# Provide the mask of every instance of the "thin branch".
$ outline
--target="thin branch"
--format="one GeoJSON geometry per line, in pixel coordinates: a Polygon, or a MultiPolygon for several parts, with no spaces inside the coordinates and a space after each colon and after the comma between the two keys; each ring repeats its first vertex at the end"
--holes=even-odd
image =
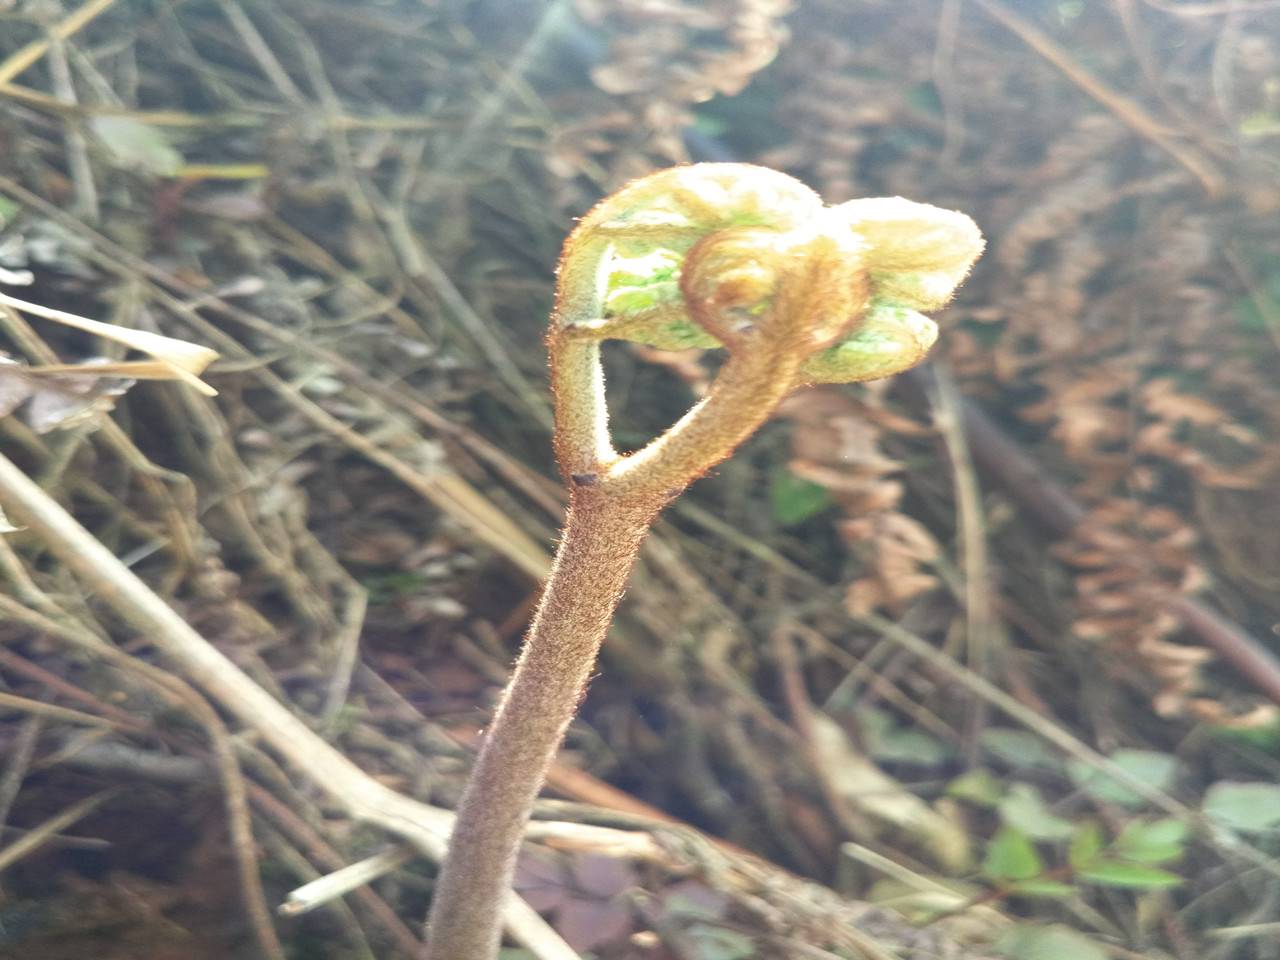
{"type": "Polygon", "coordinates": [[[20,789],[26,775],[38,740],[43,728],[43,719],[38,716],[30,716],[22,723],[7,750],[8,755],[3,774],[0,774],[0,830],[4,829],[13,803],[20,789]]]}
{"type": "MultiPolygon", "coordinates": [[[[68,39],[86,26],[94,19],[112,7],[116,0],[90,0],[51,28],[49,32],[52,38],[60,41],[68,39]]],[[[0,84],[6,84],[22,73],[44,56],[50,45],[51,40],[45,39],[30,43],[16,51],[0,65],[0,84]]]]}
{"type": "Polygon", "coordinates": [[[53,816],[26,832],[17,840],[0,850],[0,871],[5,870],[26,856],[32,853],[57,834],[82,819],[118,793],[117,789],[108,789],[83,799],[53,816]]]}
{"type": "Polygon", "coordinates": [[[634,491],[654,489],[676,493],[699,474],[729,456],[736,447],[759,427],[795,383],[803,358],[793,355],[761,350],[730,358],[713,384],[708,395],[665,433],[641,450],[623,459],[606,472],[604,484],[617,495],[625,496],[634,491]],[[697,473],[691,474],[690,464],[698,464],[697,473]]]}
{"type": "Polygon", "coordinates": [[[278,910],[281,915],[296,916],[312,911],[338,898],[346,895],[402,867],[414,858],[415,852],[405,848],[391,848],[329,873],[292,890],[278,910]]]}

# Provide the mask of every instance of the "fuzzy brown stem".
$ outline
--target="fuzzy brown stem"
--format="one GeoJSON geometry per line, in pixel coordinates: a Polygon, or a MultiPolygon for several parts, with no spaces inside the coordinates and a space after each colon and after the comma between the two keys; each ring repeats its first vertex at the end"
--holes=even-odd
{"type": "Polygon", "coordinates": [[[492,724],[461,801],[447,856],[433,895],[424,960],[491,960],[499,949],[501,905],[511,890],[516,856],[532,805],[581,697],[646,532],[662,504],[652,497],[621,500],[588,485],[574,488],[562,540],[548,584],[511,681],[492,724]]]}
{"type": "Polygon", "coordinates": [[[566,482],[572,484],[574,475],[587,476],[597,473],[617,459],[610,440],[599,343],[591,341],[575,341],[571,338],[554,336],[548,341],[551,353],[552,387],[557,399],[555,441],[556,459],[566,482]]]}
{"type": "Polygon", "coordinates": [[[619,498],[638,490],[661,490],[674,497],[690,482],[732,454],[737,446],[759,429],[794,385],[800,369],[801,356],[784,351],[774,352],[764,348],[730,357],[714,383],[708,396],[657,439],[641,450],[621,459],[603,474],[605,490],[619,498]]]}

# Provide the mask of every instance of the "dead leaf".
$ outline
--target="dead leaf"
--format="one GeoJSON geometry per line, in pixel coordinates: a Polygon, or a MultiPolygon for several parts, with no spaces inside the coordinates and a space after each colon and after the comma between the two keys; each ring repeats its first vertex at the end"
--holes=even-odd
{"type": "Polygon", "coordinates": [[[22,528],[15,526],[10,522],[2,509],[0,509],[0,534],[19,532],[22,528]]]}
{"type": "Polygon", "coordinates": [[[57,429],[67,429],[90,421],[114,409],[116,398],[125,394],[135,382],[131,379],[93,374],[56,373],[35,379],[36,385],[26,409],[25,417],[32,429],[41,434],[57,429]]]}
{"type": "MultiPolygon", "coordinates": [[[[0,293],[0,305],[91,333],[150,355],[155,359],[149,362],[106,362],[115,364],[115,373],[125,370],[134,378],[181,380],[205,395],[213,396],[218,392],[197,378],[218,356],[216,351],[200,345],[150,332],[98,321],[16,299],[0,293]]],[[[83,365],[54,365],[44,369],[53,374],[81,371],[83,365]]],[[[42,368],[33,368],[27,372],[38,371],[42,368]]]]}
{"type": "Polygon", "coordinates": [[[824,713],[815,710],[810,717],[812,733],[811,744],[822,772],[835,793],[855,811],[899,831],[923,850],[940,866],[950,873],[963,873],[970,865],[971,851],[968,834],[962,826],[947,819],[880,769],[856,748],[838,724],[824,713]]]}
{"type": "Polygon", "coordinates": [[[119,168],[170,178],[178,173],[183,163],[183,157],[171,144],[162,130],[129,117],[116,115],[98,115],[90,118],[89,127],[119,168]]]}

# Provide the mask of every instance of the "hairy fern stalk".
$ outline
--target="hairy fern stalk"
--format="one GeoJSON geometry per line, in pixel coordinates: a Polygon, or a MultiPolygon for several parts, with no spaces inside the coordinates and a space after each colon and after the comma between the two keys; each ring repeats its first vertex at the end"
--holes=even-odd
{"type": "Polygon", "coordinates": [[[645,534],[661,509],[756,430],[789,392],[807,384],[852,382],[890,376],[923,361],[937,334],[936,325],[921,313],[944,305],[983,249],[981,234],[968,216],[899,198],[860,199],[829,207],[810,189],[785,174],[745,164],[700,164],[673,168],[636,180],[597,205],[568,236],[559,265],[556,302],[547,336],[556,409],[555,455],[570,491],[570,505],[554,566],[517,664],[465,790],[430,912],[424,960],[493,960],[499,949],[502,912],[529,812],[578,704],[645,534]],[[725,348],[729,354],[704,398],[648,446],[626,456],[615,451],[608,432],[600,343],[616,338],[663,348],[725,348]]]}

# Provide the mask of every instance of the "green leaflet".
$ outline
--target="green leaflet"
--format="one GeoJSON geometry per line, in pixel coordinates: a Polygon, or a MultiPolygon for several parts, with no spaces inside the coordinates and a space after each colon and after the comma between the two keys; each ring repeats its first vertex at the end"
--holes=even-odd
{"type": "Polygon", "coordinates": [[[932,320],[904,305],[878,297],[868,308],[861,323],[846,339],[810,358],[802,368],[802,376],[811,383],[841,383],[875,379],[897,373],[918,363],[936,338],[937,328],[932,320]]]}
{"type": "Polygon", "coordinates": [[[607,254],[605,289],[602,301],[604,317],[594,328],[602,338],[622,339],[670,350],[719,347],[720,342],[693,323],[685,311],[679,284],[679,275],[684,256],[675,250],[663,247],[630,256],[622,255],[616,247],[607,254]]]}

